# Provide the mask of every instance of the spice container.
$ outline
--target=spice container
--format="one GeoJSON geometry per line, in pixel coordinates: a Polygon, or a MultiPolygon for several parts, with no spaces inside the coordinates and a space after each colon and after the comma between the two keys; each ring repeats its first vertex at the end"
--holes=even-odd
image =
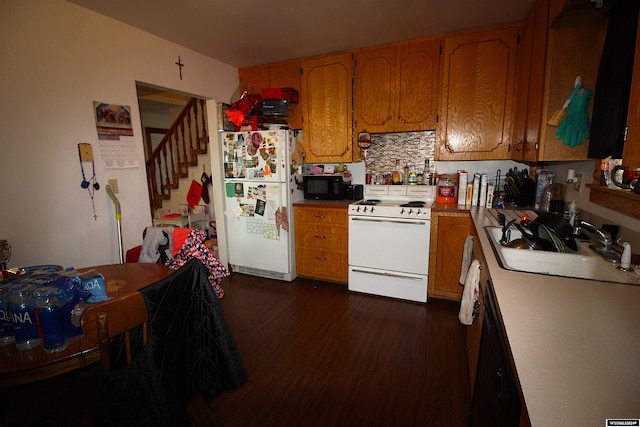
{"type": "Polygon", "coordinates": [[[446,177],[440,177],[438,180],[436,195],[436,202],[440,203],[447,204],[457,203],[457,200],[455,184],[450,178],[446,177]]]}

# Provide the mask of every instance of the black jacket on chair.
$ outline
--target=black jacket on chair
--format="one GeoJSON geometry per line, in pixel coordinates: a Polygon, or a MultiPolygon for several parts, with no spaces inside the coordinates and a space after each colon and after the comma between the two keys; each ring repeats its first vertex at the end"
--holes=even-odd
{"type": "Polygon", "coordinates": [[[188,425],[187,406],[190,400],[200,393],[207,404],[219,393],[237,388],[247,380],[247,374],[220,304],[207,277],[207,270],[200,261],[194,259],[167,278],[140,290],[144,297],[148,313],[148,340],[145,346],[140,345],[134,363],[123,367],[123,344],[115,339],[111,345],[113,371],[101,371],[100,387],[101,397],[98,407],[97,425],[140,426],[173,426],[188,425]]]}

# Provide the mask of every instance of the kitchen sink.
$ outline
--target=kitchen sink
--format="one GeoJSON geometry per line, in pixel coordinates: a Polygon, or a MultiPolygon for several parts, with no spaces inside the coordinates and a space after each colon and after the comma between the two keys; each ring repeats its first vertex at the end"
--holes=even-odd
{"type": "MultiPolygon", "coordinates": [[[[502,228],[487,226],[485,230],[491,242],[501,267],[508,270],[574,278],[640,285],[640,276],[633,271],[629,272],[622,271],[617,268],[618,264],[614,264],[605,260],[589,247],[589,242],[577,240],[577,250],[564,253],[536,250],[510,248],[499,244],[502,237],[502,228]]],[[[522,233],[513,227],[510,231],[510,241],[519,238],[522,233]]]]}

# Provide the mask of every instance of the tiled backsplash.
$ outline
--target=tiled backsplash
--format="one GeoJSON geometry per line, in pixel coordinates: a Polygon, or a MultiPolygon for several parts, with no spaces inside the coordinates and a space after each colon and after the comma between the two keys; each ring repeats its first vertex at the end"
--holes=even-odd
{"type": "Polygon", "coordinates": [[[433,164],[435,146],[435,131],[427,131],[425,132],[416,132],[373,134],[371,136],[371,145],[366,154],[366,173],[371,174],[377,177],[391,173],[396,169],[396,159],[399,160],[399,166],[402,170],[407,163],[410,169],[413,168],[419,173],[423,171],[425,159],[429,158],[431,163],[433,164]]]}

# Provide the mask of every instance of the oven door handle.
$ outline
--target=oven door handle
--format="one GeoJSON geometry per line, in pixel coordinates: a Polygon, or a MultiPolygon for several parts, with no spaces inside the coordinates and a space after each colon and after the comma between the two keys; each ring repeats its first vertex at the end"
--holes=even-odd
{"type": "Polygon", "coordinates": [[[351,217],[350,219],[354,221],[372,222],[383,223],[391,223],[406,224],[419,225],[423,225],[427,224],[427,221],[419,220],[403,220],[397,219],[399,220],[387,219],[376,218],[362,217],[351,217]]]}
{"type": "Polygon", "coordinates": [[[388,277],[397,278],[407,279],[419,281],[423,280],[423,278],[419,277],[407,276],[399,274],[386,272],[380,272],[364,270],[353,268],[352,271],[358,273],[375,275],[388,277]]]}

